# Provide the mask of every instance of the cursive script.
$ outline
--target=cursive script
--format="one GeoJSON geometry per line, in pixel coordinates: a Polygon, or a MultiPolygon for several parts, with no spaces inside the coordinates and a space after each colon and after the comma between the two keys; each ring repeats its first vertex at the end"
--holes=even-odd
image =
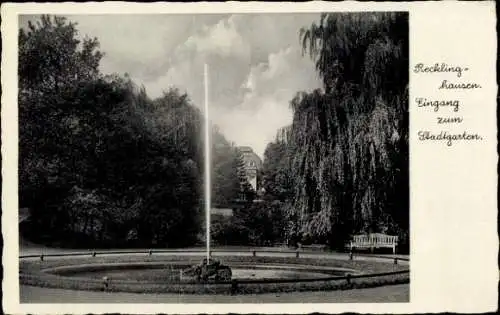
{"type": "Polygon", "coordinates": [[[426,65],[423,63],[419,63],[415,65],[414,69],[414,73],[455,73],[458,78],[462,77],[463,72],[467,71],[470,69],[466,67],[465,67],[449,65],[445,63],[436,63],[432,65],[426,65]]]}
{"type": "Polygon", "coordinates": [[[418,140],[423,141],[440,141],[445,142],[447,146],[452,146],[454,142],[461,141],[479,141],[484,140],[482,136],[476,133],[463,130],[464,125],[466,125],[466,119],[462,116],[456,114],[453,116],[446,116],[446,110],[442,113],[442,109],[449,108],[448,112],[459,113],[462,108],[462,102],[457,96],[463,97],[465,92],[470,93],[482,88],[481,84],[474,82],[469,82],[463,81],[465,74],[471,71],[469,67],[458,65],[453,65],[443,62],[438,62],[431,64],[418,63],[413,67],[413,72],[419,75],[426,74],[436,78],[436,89],[446,91],[446,97],[442,98],[420,97],[415,97],[414,101],[418,108],[423,110],[428,109],[435,113],[439,112],[439,116],[434,118],[435,123],[441,127],[450,127],[450,130],[444,130],[432,131],[430,130],[418,131],[418,140]],[[452,130],[456,126],[460,126],[461,130],[459,132],[452,130]],[[451,95],[454,91],[457,95],[451,95]],[[453,77],[449,80],[451,74],[453,77]]]}

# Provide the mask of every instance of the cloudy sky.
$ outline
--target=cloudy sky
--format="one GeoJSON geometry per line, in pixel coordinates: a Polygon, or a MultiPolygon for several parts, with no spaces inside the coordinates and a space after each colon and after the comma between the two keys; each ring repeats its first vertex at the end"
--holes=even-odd
{"type": "MultiPolygon", "coordinates": [[[[203,63],[208,63],[210,71],[210,116],[227,138],[239,145],[250,145],[261,157],[268,142],[273,140],[277,129],[291,123],[290,99],[299,91],[308,91],[321,86],[312,62],[307,55],[302,57],[298,30],[303,26],[308,26],[319,18],[319,14],[304,14],[186,15],[176,14],[171,15],[73,15],[67,18],[78,23],[79,34],[98,38],[105,55],[101,63],[101,70],[105,73],[128,73],[137,84],[144,85],[151,97],[161,96],[163,90],[174,87],[187,92],[195,106],[203,107],[203,63]]],[[[23,26],[30,17],[20,18],[20,25],[23,26]]]]}

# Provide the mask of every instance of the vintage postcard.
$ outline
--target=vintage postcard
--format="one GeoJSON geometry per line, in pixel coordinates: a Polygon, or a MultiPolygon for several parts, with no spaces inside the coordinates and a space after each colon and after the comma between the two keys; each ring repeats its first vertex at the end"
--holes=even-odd
{"type": "Polygon", "coordinates": [[[365,312],[386,313],[495,311],[498,302],[497,225],[496,27],[495,2],[397,2],[368,3],[348,2],[268,3],[46,3],[2,4],[2,158],[3,307],[7,313],[313,313],[365,312]]]}

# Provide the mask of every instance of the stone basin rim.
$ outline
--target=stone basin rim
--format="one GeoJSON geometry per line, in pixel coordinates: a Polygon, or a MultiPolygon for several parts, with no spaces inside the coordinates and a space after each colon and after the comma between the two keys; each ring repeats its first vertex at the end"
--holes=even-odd
{"type": "MultiPolygon", "coordinates": [[[[47,273],[52,273],[56,274],[62,271],[70,271],[76,269],[80,269],[98,267],[102,267],[97,270],[107,269],[107,267],[156,267],[179,266],[192,266],[192,263],[179,261],[168,261],[166,262],[128,262],[124,263],[120,262],[116,263],[95,263],[72,265],[67,265],[41,269],[42,272],[47,273]]],[[[244,262],[232,262],[231,266],[242,268],[247,268],[251,269],[257,267],[261,269],[295,270],[318,271],[339,271],[349,273],[361,274],[362,273],[354,269],[331,266],[315,266],[300,264],[295,264],[265,263],[251,264],[244,262]]]]}
{"type": "MultiPolygon", "coordinates": [[[[97,263],[63,266],[41,269],[40,271],[47,274],[64,278],[69,278],[74,280],[99,281],[98,279],[90,279],[86,277],[77,276],[79,272],[87,272],[108,270],[127,269],[127,267],[142,267],[136,269],[159,269],[172,266],[178,267],[185,266],[187,267],[193,265],[187,262],[177,262],[140,262],[118,263],[97,263]],[[71,272],[74,271],[75,276],[70,276],[66,274],[71,272]]],[[[347,274],[356,275],[363,274],[358,271],[352,269],[329,266],[315,266],[295,264],[264,264],[266,263],[252,264],[240,262],[238,263],[232,263],[231,266],[235,269],[264,270],[271,270],[292,271],[308,273],[316,273],[322,276],[317,279],[335,276],[326,272],[338,271],[347,274]]],[[[110,278],[109,281],[128,283],[149,283],[153,284],[158,282],[152,281],[128,280],[110,278]]]]}

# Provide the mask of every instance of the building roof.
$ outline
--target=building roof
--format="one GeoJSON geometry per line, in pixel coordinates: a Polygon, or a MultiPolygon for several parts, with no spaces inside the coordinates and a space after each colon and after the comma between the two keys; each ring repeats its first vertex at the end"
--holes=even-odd
{"type": "Polygon", "coordinates": [[[262,161],[260,157],[255,153],[251,147],[247,146],[242,146],[237,148],[243,153],[243,158],[245,162],[246,167],[250,161],[251,161],[255,162],[255,166],[258,170],[262,168],[262,161]]]}

